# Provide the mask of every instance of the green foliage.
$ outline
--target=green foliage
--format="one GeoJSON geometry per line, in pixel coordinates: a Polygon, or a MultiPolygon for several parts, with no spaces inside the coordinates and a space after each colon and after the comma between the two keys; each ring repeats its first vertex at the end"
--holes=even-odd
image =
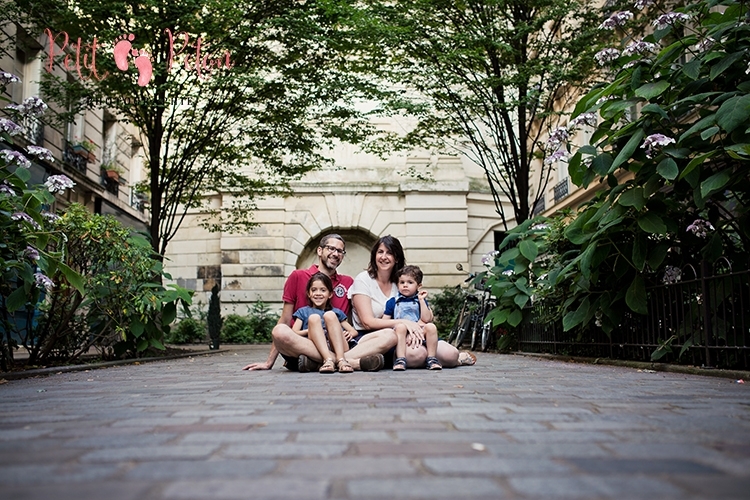
{"type": "Polygon", "coordinates": [[[464,300],[467,293],[466,290],[459,287],[444,287],[440,292],[428,298],[434,317],[433,321],[441,338],[446,338],[449,334],[452,327],[459,313],[464,300]]]}
{"type": "Polygon", "coordinates": [[[180,320],[174,328],[172,328],[165,340],[167,343],[174,344],[178,344],[201,343],[205,339],[207,327],[205,322],[191,317],[187,317],[180,320]]]}
{"type": "Polygon", "coordinates": [[[271,312],[269,306],[259,299],[253,305],[248,311],[248,316],[244,316],[233,314],[227,315],[224,319],[221,331],[221,341],[227,343],[249,343],[253,344],[270,343],[272,340],[271,335],[271,331],[278,321],[278,316],[271,312]]]}
{"type": "MultiPolygon", "coordinates": [[[[608,334],[621,323],[625,313],[648,314],[647,288],[673,279],[674,270],[691,265],[695,270],[724,258],[738,270],[748,266],[750,178],[747,173],[750,162],[750,81],[746,54],[750,46],[750,31],[746,30],[747,6],[741,2],[723,1],[721,11],[711,9],[719,3],[709,0],[679,7],[667,24],[640,40],[615,34],[625,47],[613,61],[611,79],[594,88],[579,101],[572,118],[599,120],[589,144],[574,151],[568,168],[573,182],[584,187],[599,179],[603,189],[566,222],[561,232],[553,227],[539,235],[523,224],[508,236],[519,241],[518,249],[507,250],[499,259],[501,267],[513,261],[515,275],[501,279],[492,269],[493,290],[499,297],[499,308],[492,313],[496,323],[518,324],[527,295],[551,310],[569,332],[598,327],[608,334]],[[535,246],[540,257],[532,261],[535,246]]],[[[677,334],[660,342],[654,360],[669,352],[673,343],[683,341],[682,353],[694,340],[677,334]]],[[[654,8],[637,13],[633,22],[642,27],[663,13],[654,8]]],[[[574,134],[576,126],[572,120],[568,131],[574,134]]]]}

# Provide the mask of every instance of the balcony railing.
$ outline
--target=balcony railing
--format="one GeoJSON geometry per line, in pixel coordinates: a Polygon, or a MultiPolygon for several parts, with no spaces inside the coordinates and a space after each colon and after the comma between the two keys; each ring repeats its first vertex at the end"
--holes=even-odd
{"type": "Polygon", "coordinates": [[[40,146],[44,143],[44,123],[37,117],[27,115],[22,118],[21,123],[23,127],[23,136],[30,144],[40,146]]]}
{"type": "Polygon", "coordinates": [[[76,170],[84,174],[86,173],[88,160],[84,157],[74,152],[72,147],[68,144],[63,151],[63,161],[72,166],[76,170]]]}
{"type": "Polygon", "coordinates": [[[545,198],[541,198],[537,200],[533,208],[533,216],[536,216],[540,214],[545,211],[546,207],[545,198]]]}
{"type": "Polygon", "coordinates": [[[554,198],[555,202],[557,202],[564,198],[568,196],[569,192],[569,181],[567,177],[560,182],[554,186],[554,198]]]}

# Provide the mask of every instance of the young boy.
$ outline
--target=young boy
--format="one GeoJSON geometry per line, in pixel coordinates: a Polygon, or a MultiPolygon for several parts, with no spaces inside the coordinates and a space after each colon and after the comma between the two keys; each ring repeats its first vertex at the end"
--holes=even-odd
{"type": "MultiPolygon", "coordinates": [[[[427,291],[420,289],[424,275],[418,266],[407,265],[397,272],[398,280],[398,295],[389,299],[386,304],[383,319],[399,319],[410,320],[418,323],[423,327],[427,352],[426,367],[431,370],[441,370],[442,366],[436,357],[438,338],[437,329],[432,322],[433,314],[426,300],[427,291]]],[[[404,325],[397,325],[394,329],[398,339],[396,350],[396,357],[394,361],[393,370],[402,371],[406,369],[406,342],[407,330],[404,325]]]]}

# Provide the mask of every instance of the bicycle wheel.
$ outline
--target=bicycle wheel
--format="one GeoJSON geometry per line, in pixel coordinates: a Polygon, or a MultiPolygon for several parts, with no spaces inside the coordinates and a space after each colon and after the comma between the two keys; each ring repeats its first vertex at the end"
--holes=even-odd
{"type": "Polygon", "coordinates": [[[481,335],[482,323],[482,315],[478,312],[476,316],[472,325],[472,332],[471,337],[470,350],[474,351],[479,343],[481,335]]]}
{"type": "Polygon", "coordinates": [[[446,341],[451,344],[455,341],[465,312],[466,307],[466,303],[464,303],[450,331],[446,341]]]}
{"type": "Polygon", "coordinates": [[[487,352],[489,348],[490,344],[490,338],[492,330],[490,321],[483,324],[482,328],[481,343],[481,348],[482,352],[487,352]]]}
{"type": "Polygon", "coordinates": [[[472,318],[472,313],[468,312],[463,319],[459,328],[455,341],[454,346],[458,348],[462,345],[465,336],[471,327],[472,323],[471,324],[472,318]]]}

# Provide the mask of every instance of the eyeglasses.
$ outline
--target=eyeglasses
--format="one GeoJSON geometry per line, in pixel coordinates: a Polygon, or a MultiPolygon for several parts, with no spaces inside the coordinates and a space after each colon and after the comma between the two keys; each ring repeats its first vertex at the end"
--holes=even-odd
{"type": "Polygon", "coordinates": [[[346,254],[346,251],[333,246],[328,245],[324,245],[321,247],[332,253],[336,253],[342,256],[346,254]]]}

